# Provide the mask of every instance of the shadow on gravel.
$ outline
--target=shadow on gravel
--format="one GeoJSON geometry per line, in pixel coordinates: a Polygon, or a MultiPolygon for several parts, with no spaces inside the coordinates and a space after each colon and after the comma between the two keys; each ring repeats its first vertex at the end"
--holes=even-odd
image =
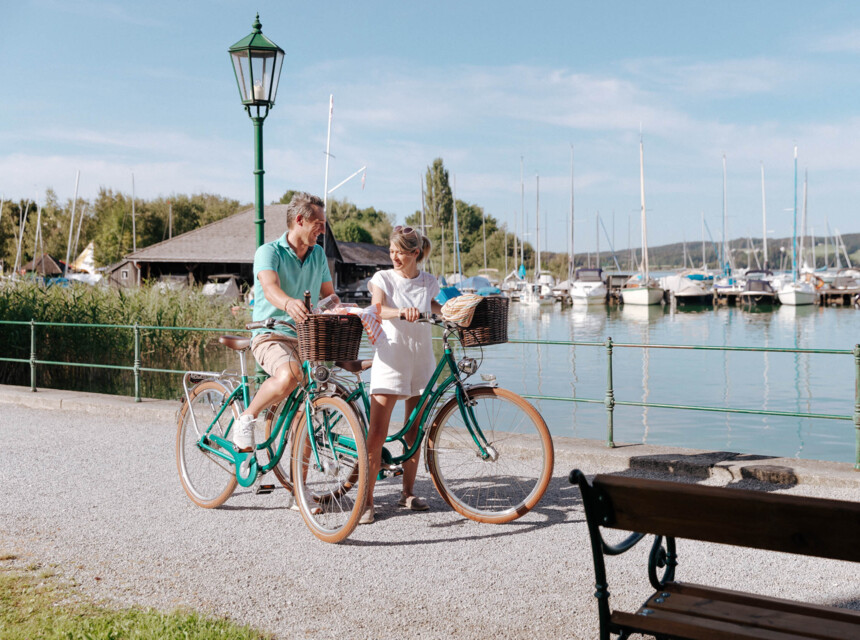
{"type": "Polygon", "coordinates": [[[833,606],[852,610],[860,611],[860,597],[850,600],[841,600],[829,603],[833,606]]]}
{"type": "MultiPolygon", "coordinates": [[[[452,542],[486,540],[524,534],[544,529],[552,526],[584,522],[584,517],[571,518],[571,513],[575,511],[577,516],[583,516],[581,497],[577,487],[570,485],[565,477],[553,477],[542,500],[522,519],[499,525],[487,524],[482,526],[479,533],[466,535],[455,537],[446,534],[444,538],[409,539],[400,541],[357,540],[350,538],[340,544],[345,546],[388,547],[439,544],[448,544],[452,542]],[[540,521],[534,522],[536,516],[541,517],[540,521]]],[[[472,524],[479,524],[457,514],[436,494],[427,500],[433,511],[450,513],[454,519],[439,523],[429,524],[428,530],[447,530],[472,524]]],[[[377,522],[413,514],[404,509],[393,512],[377,514],[377,522]]],[[[427,487],[416,485],[417,494],[424,490],[435,491],[428,481],[427,487]]]]}

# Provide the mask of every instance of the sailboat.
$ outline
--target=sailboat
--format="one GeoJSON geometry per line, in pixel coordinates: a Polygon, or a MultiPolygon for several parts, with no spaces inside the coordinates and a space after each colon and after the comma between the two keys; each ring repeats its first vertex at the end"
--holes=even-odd
{"type": "Polygon", "coordinates": [[[621,292],[622,300],[625,305],[653,305],[658,304],[663,300],[664,290],[650,277],[649,272],[647,242],[647,230],[644,183],[644,149],[641,134],[640,136],[640,188],[642,260],[639,273],[631,277],[625,284],[621,292]]]}
{"type": "Polygon", "coordinates": [[[534,281],[525,285],[520,297],[520,303],[527,306],[543,306],[553,304],[554,300],[550,286],[546,286],[543,280],[546,272],[541,271],[540,227],[539,222],[540,215],[539,202],[539,176],[536,176],[537,194],[536,219],[536,245],[535,260],[534,281]]]}
{"type": "Polygon", "coordinates": [[[794,150],[794,161],[795,183],[793,236],[792,257],[792,279],[782,283],[781,287],[777,293],[780,303],[791,306],[801,306],[815,304],[817,293],[812,283],[803,281],[798,279],[798,273],[799,267],[798,263],[797,230],[797,146],[794,150]]]}

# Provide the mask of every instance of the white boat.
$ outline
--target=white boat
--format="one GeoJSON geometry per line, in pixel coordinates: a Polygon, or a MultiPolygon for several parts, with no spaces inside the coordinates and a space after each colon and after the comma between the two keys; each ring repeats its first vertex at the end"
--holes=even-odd
{"type": "Polygon", "coordinates": [[[713,300],[713,287],[714,279],[713,274],[703,269],[687,269],[678,273],[661,278],[659,282],[661,286],[673,296],[678,304],[711,304],[713,300]]]}
{"type": "Polygon", "coordinates": [[[630,278],[625,284],[621,291],[622,302],[626,305],[653,305],[662,302],[664,295],[664,291],[655,280],[650,277],[648,262],[646,214],[644,184],[644,151],[643,142],[640,135],[640,190],[642,261],[640,273],[630,278]]]}
{"type": "Polygon", "coordinates": [[[786,282],[778,292],[778,297],[781,304],[785,305],[796,306],[811,305],[815,303],[817,296],[817,291],[812,283],[801,281],[794,282],[786,282]]]}
{"type": "Polygon", "coordinates": [[[607,290],[602,278],[602,269],[596,268],[581,268],[576,270],[575,278],[570,288],[569,293],[574,305],[582,305],[605,304],[607,296],[607,290]]]}
{"type": "Polygon", "coordinates": [[[541,306],[548,306],[554,304],[554,297],[551,293],[547,294],[543,293],[541,289],[541,285],[533,283],[529,283],[520,291],[519,302],[521,305],[534,307],[541,306]]]}
{"type": "Polygon", "coordinates": [[[817,292],[812,282],[806,282],[798,278],[797,222],[797,146],[794,150],[795,180],[794,219],[792,257],[792,277],[790,281],[785,281],[777,292],[780,303],[784,305],[795,306],[813,305],[817,298],[817,292]]]}

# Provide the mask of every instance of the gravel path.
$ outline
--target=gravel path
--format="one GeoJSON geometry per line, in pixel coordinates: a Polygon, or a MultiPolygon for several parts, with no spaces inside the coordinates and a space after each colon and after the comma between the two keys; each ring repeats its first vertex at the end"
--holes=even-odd
{"type": "MultiPolygon", "coordinates": [[[[249,623],[283,638],[594,638],[597,633],[591,555],[578,491],[565,479],[573,466],[590,473],[624,470],[588,467],[588,463],[560,452],[550,490],[535,511],[508,525],[487,525],[467,521],[449,509],[437,495],[423,466],[415,489],[429,501],[432,511],[412,514],[396,508],[397,479],[378,483],[376,524],[359,527],[344,545],[326,545],[312,536],[297,513],[287,509],[287,494],[280,488],[266,497],[239,490],[221,509],[205,510],[194,506],[183,492],[175,469],[173,425],[71,411],[60,414],[8,404],[0,408],[0,553],[20,554],[19,563],[52,563],[94,597],[121,604],[139,604],[165,609],[186,606],[249,623]]],[[[856,565],[679,541],[679,579],[742,588],[771,595],[860,608],[860,572],[856,565]]],[[[607,559],[613,606],[634,611],[649,592],[645,568],[648,548],[643,544],[624,556],[607,559]]],[[[786,492],[858,500],[858,489],[797,485],[786,492]]]]}

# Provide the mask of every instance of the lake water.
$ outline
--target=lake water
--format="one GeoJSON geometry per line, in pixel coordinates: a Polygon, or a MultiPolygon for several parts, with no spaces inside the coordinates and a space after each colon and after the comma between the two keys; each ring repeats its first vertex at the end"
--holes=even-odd
{"type": "MultiPolygon", "coordinates": [[[[615,401],[628,401],[814,413],[852,416],[854,408],[855,370],[853,355],[668,350],[660,349],[614,348],[613,360],[615,401]]],[[[509,339],[602,342],[609,336],[617,343],[699,345],[850,350],[860,341],[860,313],[854,309],[780,306],[764,312],[736,307],[682,307],[673,312],[668,306],[636,307],[550,307],[544,310],[511,303],[509,317],[509,339]]],[[[615,406],[615,441],[847,462],[854,462],[855,432],[853,421],[718,413],[671,409],[615,406]]],[[[481,372],[496,374],[499,384],[522,394],[603,399],[606,393],[607,359],[605,347],[511,343],[484,348],[481,372]]],[[[598,439],[606,439],[607,412],[602,405],[533,399],[554,435],[598,439]]],[[[479,349],[469,349],[469,356],[480,357],[479,349]]]]}

